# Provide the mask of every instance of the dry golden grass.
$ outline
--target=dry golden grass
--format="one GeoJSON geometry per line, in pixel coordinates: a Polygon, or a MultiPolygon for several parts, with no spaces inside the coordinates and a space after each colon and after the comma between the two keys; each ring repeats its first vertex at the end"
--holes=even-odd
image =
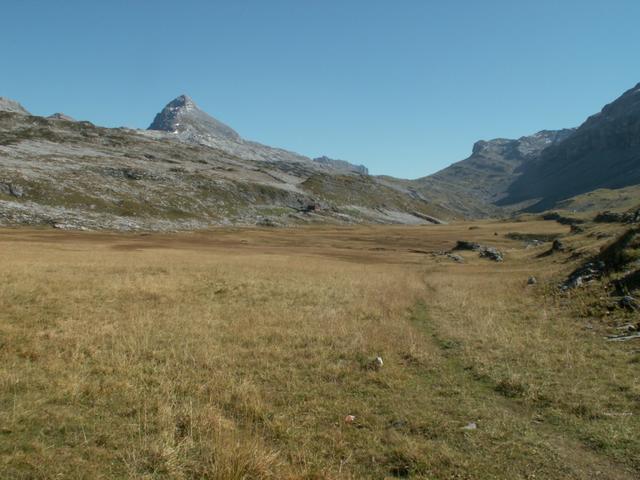
{"type": "MultiPolygon", "coordinates": [[[[638,357],[630,346],[609,344],[586,329],[578,298],[565,305],[545,286],[569,268],[555,258],[534,259],[540,249],[524,250],[522,243],[505,238],[505,233],[565,233],[568,229],[550,222],[480,223],[471,231],[468,224],[432,227],[374,227],[279,230],[219,230],[206,233],[150,236],[15,230],[0,231],[0,478],[23,479],[84,478],[198,479],[365,478],[636,478],[640,470],[638,357]],[[450,248],[458,238],[477,240],[506,249],[507,262],[497,265],[468,254],[465,265],[423,253],[450,248]],[[385,360],[380,371],[368,367],[378,354],[385,360]],[[542,280],[534,289],[525,285],[530,273],[542,280]],[[477,430],[463,430],[469,422],[477,422],[477,430]],[[356,415],[354,423],[344,423],[345,415],[356,415]]],[[[574,239],[594,248],[586,237],[574,239]]]]}

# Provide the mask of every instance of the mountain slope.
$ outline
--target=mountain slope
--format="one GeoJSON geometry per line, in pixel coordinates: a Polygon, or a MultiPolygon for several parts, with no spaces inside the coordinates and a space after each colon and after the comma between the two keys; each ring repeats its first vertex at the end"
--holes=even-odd
{"type": "Polygon", "coordinates": [[[326,171],[346,173],[361,172],[361,166],[356,166],[344,161],[316,162],[309,158],[294,152],[268,146],[242,138],[235,130],[201,110],[191,98],[186,95],[181,95],[167,104],[161,112],[157,114],[154,120],[147,130],[149,134],[164,135],[165,138],[174,138],[186,143],[207,146],[223,150],[241,158],[252,161],[273,162],[294,162],[306,164],[313,168],[318,168],[326,171]]]}
{"type": "Polygon", "coordinates": [[[615,198],[615,192],[606,193],[606,189],[617,189],[640,184],[640,83],[602,110],[585,121],[579,128],[540,132],[514,140],[504,139],[477,142],[470,157],[429,176],[411,182],[394,179],[385,179],[390,184],[412,189],[426,200],[444,205],[467,216],[498,216],[519,211],[540,211],[574,203],[595,210],[601,208],[598,199],[615,198]],[[572,203],[571,198],[600,189],[604,191],[586,201],[582,198],[572,203]]]}
{"type": "Polygon", "coordinates": [[[70,122],[10,112],[0,112],[0,225],[30,224],[54,225],[61,228],[136,230],[168,230],[205,228],[212,225],[285,225],[315,223],[427,223],[430,216],[449,217],[451,213],[381,184],[376,178],[324,166],[310,160],[295,161],[253,159],[237,155],[233,147],[237,140],[220,141],[221,145],[232,145],[229,149],[185,142],[180,136],[162,132],[101,128],[86,122],[70,122]]]}
{"type": "Polygon", "coordinates": [[[496,139],[489,141],[480,141],[474,144],[471,156],[464,160],[456,163],[424,179],[427,185],[433,182],[438,182],[445,185],[456,185],[472,192],[474,196],[486,202],[493,203],[499,200],[503,196],[522,165],[540,155],[542,151],[554,144],[562,141],[571,134],[573,130],[562,130],[558,131],[542,131],[530,136],[525,136],[516,140],[502,139],[496,139]]]}
{"type": "Polygon", "coordinates": [[[500,216],[509,210],[496,207],[495,203],[505,196],[508,189],[518,175],[523,165],[538,157],[543,150],[567,138],[574,130],[568,129],[554,131],[542,131],[530,136],[525,136],[515,140],[501,138],[488,141],[479,141],[474,144],[471,156],[429,176],[410,181],[405,181],[387,177],[384,182],[407,189],[425,200],[447,207],[468,217],[500,216]]]}
{"type": "Polygon", "coordinates": [[[158,113],[149,127],[149,130],[155,130],[176,133],[186,139],[192,139],[197,142],[205,143],[209,137],[225,138],[234,141],[240,141],[240,136],[233,129],[212,117],[198,108],[191,98],[185,95],[181,95],[172,101],[159,113],[158,113]]]}
{"type": "Polygon", "coordinates": [[[362,174],[363,175],[368,175],[369,173],[368,169],[363,165],[355,165],[351,163],[344,160],[334,159],[330,158],[326,156],[322,156],[313,159],[314,162],[321,165],[326,166],[340,170],[343,170],[362,174]]]}
{"type": "Polygon", "coordinates": [[[14,100],[4,97],[0,97],[0,112],[9,112],[27,115],[30,115],[30,112],[25,109],[20,103],[14,100]]]}
{"type": "Polygon", "coordinates": [[[640,184],[640,83],[612,103],[604,107],[600,113],[592,116],[567,138],[541,153],[539,157],[523,166],[521,174],[509,187],[505,198],[498,201],[499,205],[510,205],[525,201],[536,202],[526,210],[539,211],[553,207],[557,202],[587,192],[601,188],[615,189],[633,185],[640,184]]]}

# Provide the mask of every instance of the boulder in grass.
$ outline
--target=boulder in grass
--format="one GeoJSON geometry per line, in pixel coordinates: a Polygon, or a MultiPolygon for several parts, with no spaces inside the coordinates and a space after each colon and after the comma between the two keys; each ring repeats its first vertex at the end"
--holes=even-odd
{"type": "Polygon", "coordinates": [[[494,247],[482,247],[480,250],[480,257],[489,259],[498,262],[502,262],[504,259],[502,252],[501,252],[494,247]]]}

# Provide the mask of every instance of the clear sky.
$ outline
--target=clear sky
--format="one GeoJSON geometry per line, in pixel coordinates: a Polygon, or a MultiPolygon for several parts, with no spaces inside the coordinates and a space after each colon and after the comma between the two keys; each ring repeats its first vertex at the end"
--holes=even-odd
{"type": "Polygon", "coordinates": [[[35,114],[46,115],[58,111],[102,125],[146,128],[158,111],[175,96],[186,92],[207,112],[236,129],[243,137],[311,156],[325,155],[367,165],[373,173],[413,178],[426,175],[468,156],[475,140],[502,137],[514,138],[541,130],[575,126],[640,81],[640,0],[439,0],[199,0],[41,0],[3,0],[0,34],[0,95],[16,99],[35,114]]]}

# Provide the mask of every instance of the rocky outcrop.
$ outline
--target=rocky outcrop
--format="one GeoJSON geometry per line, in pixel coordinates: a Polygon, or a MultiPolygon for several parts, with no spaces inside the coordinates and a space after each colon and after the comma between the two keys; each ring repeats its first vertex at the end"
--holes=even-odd
{"type": "Polygon", "coordinates": [[[24,191],[22,187],[18,185],[10,183],[0,182],[0,194],[9,195],[18,198],[24,197],[24,191]]]}
{"type": "MultiPolygon", "coordinates": [[[[592,258],[572,272],[562,286],[565,290],[578,287],[608,275],[621,272],[630,271],[640,252],[640,228],[630,228],[624,232],[592,258]]],[[[614,285],[618,292],[625,292],[640,286],[640,270],[636,270],[615,281],[614,285]]]]}
{"type": "Polygon", "coordinates": [[[566,290],[580,287],[595,280],[599,279],[605,274],[606,264],[601,260],[597,260],[588,262],[575,270],[570,274],[566,281],[562,284],[561,289],[566,290]]]}
{"type": "Polygon", "coordinates": [[[481,258],[486,258],[498,262],[502,262],[504,259],[504,254],[494,247],[489,246],[485,246],[475,242],[461,241],[457,241],[457,243],[453,250],[453,251],[468,250],[478,252],[481,258]]]}
{"type": "Polygon", "coordinates": [[[598,223],[640,223],[640,209],[635,209],[628,212],[621,212],[623,213],[607,211],[603,212],[596,215],[594,221],[598,223]]]}

